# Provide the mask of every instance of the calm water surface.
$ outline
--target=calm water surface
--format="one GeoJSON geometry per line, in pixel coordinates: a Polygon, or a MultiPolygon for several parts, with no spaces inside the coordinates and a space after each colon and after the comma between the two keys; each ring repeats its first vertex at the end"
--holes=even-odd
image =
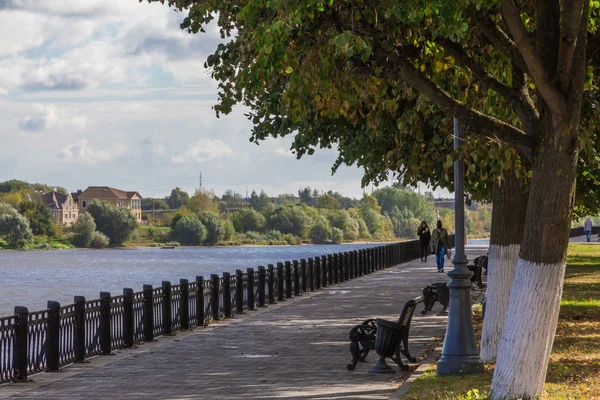
{"type": "Polygon", "coordinates": [[[48,300],[58,301],[63,305],[72,304],[74,295],[83,295],[89,300],[99,298],[99,291],[107,291],[114,295],[120,295],[125,286],[141,292],[143,283],[159,286],[163,280],[170,281],[174,286],[182,278],[193,280],[198,274],[208,278],[211,273],[233,272],[237,269],[255,268],[260,265],[275,264],[280,261],[288,261],[334,253],[372,247],[380,244],[348,244],[343,245],[275,246],[216,248],[183,248],[169,249],[149,248],[125,250],[90,250],[11,252],[0,252],[0,317],[12,314],[16,305],[29,307],[30,312],[45,309],[48,300]]]}

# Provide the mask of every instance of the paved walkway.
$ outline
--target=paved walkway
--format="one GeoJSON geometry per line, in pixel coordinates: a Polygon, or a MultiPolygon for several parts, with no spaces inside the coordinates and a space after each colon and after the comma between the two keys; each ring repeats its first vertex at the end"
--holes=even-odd
{"type": "MultiPolygon", "coordinates": [[[[367,318],[378,316],[395,320],[404,302],[420,295],[425,284],[445,280],[447,276],[436,273],[434,258],[430,256],[429,263],[411,262],[274,305],[204,328],[199,328],[170,337],[158,338],[157,342],[140,345],[137,349],[118,350],[116,356],[99,356],[84,364],[74,364],[57,373],[44,373],[32,376],[33,382],[0,386],[0,398],[42,399],[239,399],[311,398],[322,399],[385,399],[396,390],[408,375],[393,366],[398,373],[391,375],[373,375],[366,371],[377,362],[377,353],[371,352],[365,363],[359,363],[355,371],[346,371],[346,365],[351,359],[348,349],[347,333],[350,327],[367,318]]],[[[411,330],[410,352],[418,359],[430,352],[443,336],[447,317],[434,315],[442,308],[437,303],[432,313],[421,317],[422,304],[417,307],[411,330]]]]}

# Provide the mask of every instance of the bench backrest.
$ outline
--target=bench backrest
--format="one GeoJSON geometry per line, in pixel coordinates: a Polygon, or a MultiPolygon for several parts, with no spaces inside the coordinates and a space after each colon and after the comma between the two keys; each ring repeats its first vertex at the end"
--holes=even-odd
{"type": "Polygon", "coordinates": [[[410,328],[411,321],[417,304],[416,300],[408,300],[404,305],[401,313],[398,319],[398,324],[407,330],[410,328]]]}

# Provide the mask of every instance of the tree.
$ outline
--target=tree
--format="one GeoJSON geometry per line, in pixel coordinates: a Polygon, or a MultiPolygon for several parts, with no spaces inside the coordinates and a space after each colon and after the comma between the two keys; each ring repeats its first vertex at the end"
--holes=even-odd
{"type": "Polygon", "coordinates": [[[202,212],[218,214],[219,212],[219,200],[215,196],[212,191],[204,190],[197,190],[193,196],[188,200],[186,207],[191,211],[195,213],[202,213],[202,212]]]}
{"type": "Polygon", "coordinates": [[[337,210],[339,211],[332,212],[327,215],[327,217],[330,222],[331,226],[342,230],[344,239],[352,241],[358,239],[359,235],[359,223],[353,218],[350,215],[347,210],[337,210]]]}
{"type": "Polygon", "coordinates": [[[71,227],[71,230],[74,234],[71,241],[74,246],[84,248],[89,247],[92,240],[96,231],[96,224],[93,217],[86,211],[78,216],[76,223],[71,227]]]}
{"type": "Polygon", "coordinates": [[[312,221],[300,207],[290,206],[279,206],[268,217],[268,224],[269,229],[277,230],[284,234],[288,233],[300,237],[306,237],[311,227],[312,221]]]}
{"type": "Polygon", "coordinates": [[[318,197],[316,207],[319,208],[331,210],[337,210],[338,208],[338,204],[337,200],[334,196],[326,194],[318,197]]]}
{"type": "Polygon", "coordinates": [[[331,234],[331,229],[327,220],[323,218],[321,218],[315,222],[311,228],[310,233],[310,237],[313,243],[317,244],[321,244],[326,243],[330,240],[331,234]]]}
{"type": "Polygon", "coordinates": [[[109,245],[110,241],[108,237],[102,233],[98,231],[94,232],[93,237],[89,245],[89,247],[96,249],[101,249],[106,247],[109,245]]]}
{"type": "Polygon", "coordinates": [[[98,230],[109,238],[110,242],[113,246],[120,246],[132,236],[138,227],[138,223],[134,215],[126,209],[114,206],[107,202],[94,200],[87,206],[87,211],[94,219],[98,230]]]}
{"type": "Polygon", "coordinates": [[[222,240],[225,234],[225,228],[222,221],[216,215],[208,213],[201,213],[199,216],[200,221],[205,228],[207,232],[204,244],[211,246],[215,245],[222,240]]]}
{"type": "Polygon", "coordinates": [[[16,209],[9,204],[7,203],[0,202],[0,216],[7,215],[15,215],[18,213],[16,209]]]}
{"type": "Polygon", "coordinates": [[[314,200],[315,202],[317,200],[312,196],[312,192],[310,186],[308,186],[303,189],[299,189],[298,192],[298,196],[301,204],[312,205],[313,205],[314,200]]]}
{"type": "Polygon", "coordinates": [[[234,225],[236,231],[244,233],[250,231],[263,232],[265,228],[266,224],[266,220],[264,216],[259,212],[252,209],[244,209],[232,214],[231,218],[234,225]]]}
{"type": "MultiPolygon", "coordinates": [[[[331,140],[340,140],[339,153],[352,159],[362,143],[367,146],[366,164],[383,157],[390,169],[416,175],[426,163],[406,162],[406,153],[439,162],[430,169],[430,177],[444,177],[456,157],[477,157],[481,161],[469,163],[467,171],[473,166],[474,180],[487,181],[489,176],[502,179],[507,170],[531,178],[527,216],[503,339],[493,380],[492,399],[536,396],[541,391],[555,329],[566,256],[568,229],[573,215],[576,172],[579,147],[586,147],[590,139],[579,128],[582,99],[586,89],[594,90],[593,69],[598,66],[600,41],[595,29],[599,11],[596,2],[580,1],[515,3],[511,0],[495,2],[470,2],[416,1],[372,3],[358,2],[320,2],[293,4],[254,2],[239,8],[237,2],[212,0],[194,4],[181,26],[195,33],[216,16],[223,36],[236,35],[229,43],[220,45],[207,61],[221,89],[215,111],[227,113],[240,101],[249,107],[254,139],[295,134],[293,148],[299,156],[312,153],[314,145],[330,146],[331,140]],[[430,125],[448,126],[451,117],[460,118],[469,136],[458,153],[447,152],[448,157],[428,157],[428,151],[438,155],[447,139],[430,125]],[[377,131],[399,130],[396,135],[381,135],[393,143],[377,148],[371,141],[377,131]],[[395,146],[399,150],[384,158],[379,150],[395,146]],[[540,226],[538,221],[553,221],[540,226]]],[[[191,4],[188,0],[169,0],[168,4],[182,8],[191,4]]],[[[473,184],[473,190],[488,194],[492,186],[473,184]]],[[[377,167],[373,173],[380,178],[383,171],[377,167]]]]}
{"type": "Polygon", "coordinates": [[[186,205],[190,197],[189,194],[178,187],[177,187],[172,190],[170,195],[165,199],[172,209],[177,209],[184,205],[186,205]]]}
{"type": "Polygon", "coordinates": [[[32,232],[29,226],[29,222],[26,218],[19,214],[7,214],[0,216],[0,235],[4,235],[9,246],[17,248],[23,247],[27,241],[32,238],[32,232]]]}
{"type": "Polygon", "coordinates": [[[52,223],[52,213],[50,209],[46,204],[39,201],[24,200],[19,205],[19,213],[28,219],[33,234],[38,235],[45,235],[52,236],[54,233],[52,223]]]}
{"type": "Polygon", "coordinates": [[[344,238],[343,231],[340,229],[336,228],[332,228],[331,231],[331,237],[332,243],[336,244],[340,244],[343,242],[344,238]]]}
{"type": "Polygon", "coordinates": [[[230,241],[234,239],[235,235],[235,229],[233,224],[231,220],[227,219],[224,223],[224,231],[223,240],[226,241],[230,241]]]}
{"type": "Polygon", "coordinates": [[[187,215],[180,218],[173,230],[173,236],[183,245],[188,245],[195,246],[199,245],[205,241],[207,236],[207,231],[196,215],[187,215]]]}

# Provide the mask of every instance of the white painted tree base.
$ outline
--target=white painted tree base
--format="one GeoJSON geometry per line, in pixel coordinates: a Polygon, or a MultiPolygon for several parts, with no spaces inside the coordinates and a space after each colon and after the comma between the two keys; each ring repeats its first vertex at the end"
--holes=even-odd
{"type": "Polygon", "coordinates": [[[557,264],[538,264],[518,258],[514,282],[499,346],[490,399],[494,400],[507,399],[531,398],[540,395],[543,390],[549,358],[556,330],[566,264],[564,262],[557,264]]]}
{"type": "Polygon", "coordinates": [[[520,245],[515,244],[506,246],[491,245],[489,249],[485,315],[482,332],[480,358],[485,362],[494,362],[496,359],[500,339],[510,298],[510,291],[512,287],[518,258],[520,249],[520,245]]]}

